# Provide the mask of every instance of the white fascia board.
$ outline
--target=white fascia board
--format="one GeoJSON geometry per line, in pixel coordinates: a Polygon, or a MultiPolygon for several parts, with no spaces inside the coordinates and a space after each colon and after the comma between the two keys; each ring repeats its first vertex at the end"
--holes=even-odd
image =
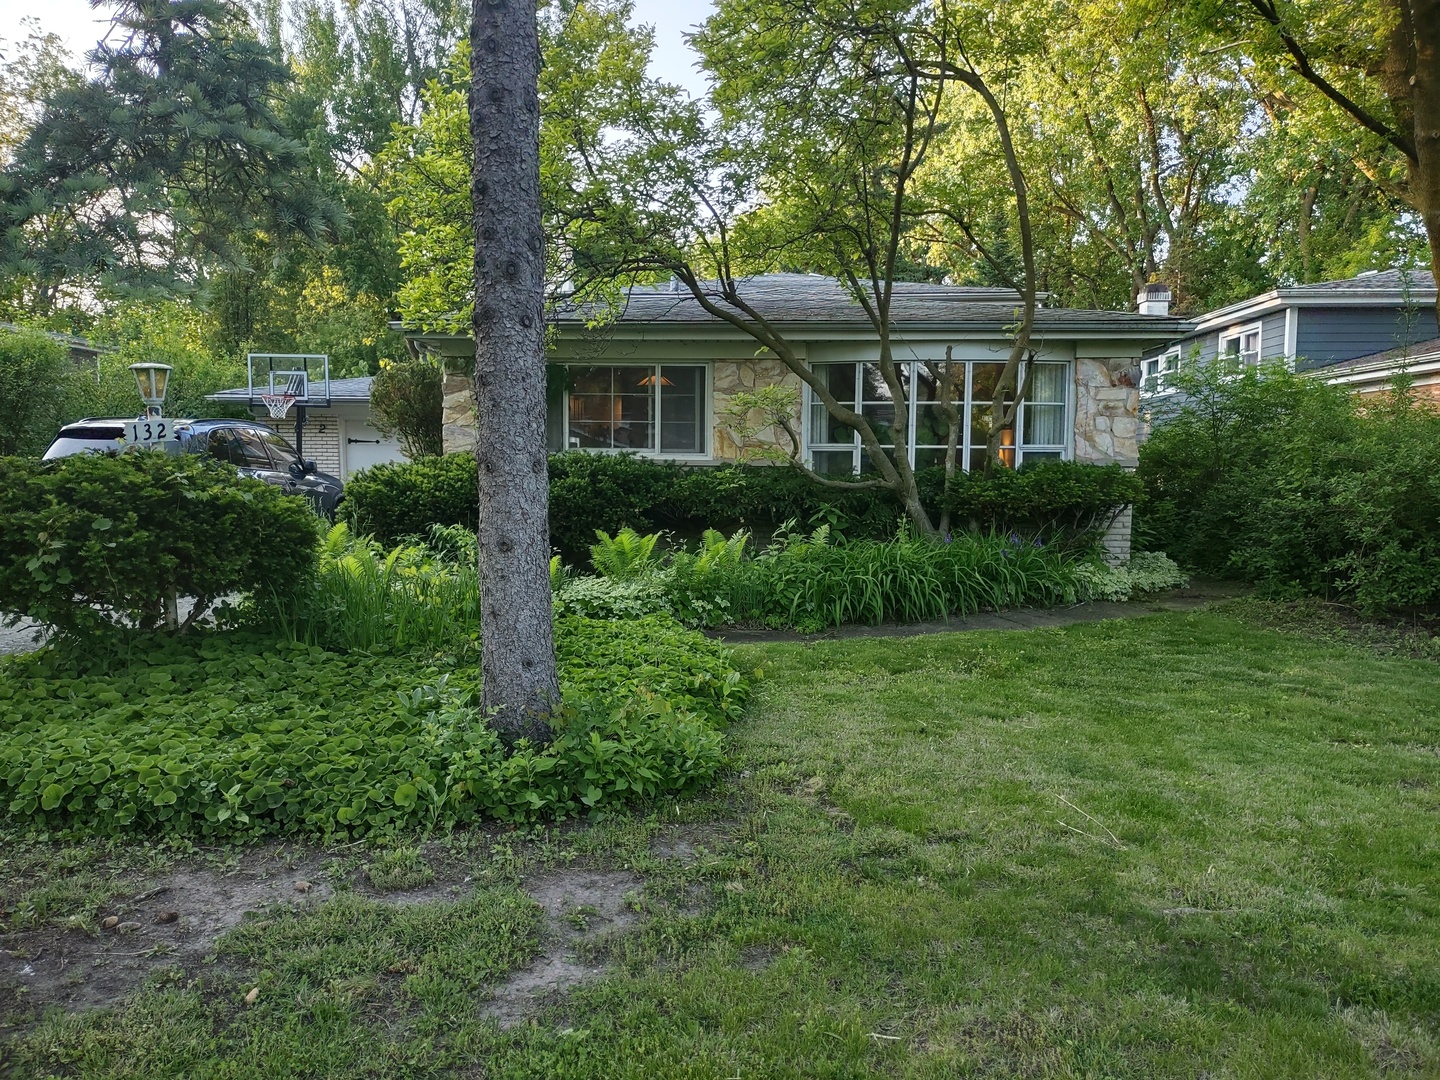
{"type": "Polygon", "coordinates": [[[1297,357],[1298,337],[1298,312],[1294,306],[1290,306],[1285,309],[1285,327],[1283,353],[1284,359],[1293,368],[1297,357]]]}
{"type": "Polygon", "coordinates": [[[1412,376],[1440,374],[1440,353],[1431,353],[1406,361],[1396,359],[1359,368],[1350,368],[1340,373],[1326,376],[1324,368],[1307,373],[1322,378],[1327,382],[1337,386],[1370,381],[1377,378],[1390,378],[1402,371],[1412,376]]]}

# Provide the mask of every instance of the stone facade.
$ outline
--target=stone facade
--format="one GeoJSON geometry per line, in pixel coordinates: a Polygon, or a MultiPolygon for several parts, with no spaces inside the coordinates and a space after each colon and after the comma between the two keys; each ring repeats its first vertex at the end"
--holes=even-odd
{"type": "Polygon", "coordinates": [[[1075,405],[1074,458],[1078,461],[1104,464],[1114,462],[1133,468],[1138,463],[1139,415],[1139,392],[1124,376],[1133,361],[1127,359],[1113,362],[1100,359],[1081,358],[1075,362],[1075,405]]]}
{"type": "MultiPolygon", "coordinates": [[[[712,414],[713,420],[712,455],[716,460],[733,461],[741,459],[743,449],[724,422],[724,413],[735,395],[774,385],[790,387],[796,392],[796,404],[790,420],[797,432],[801,431],[802,382],[777,358],[757,358],[748,360],[718,360],[713,363],[712,414]]],[[[751,441],[762,446],[779,446],[785,453],[790,453],[790,440],[781,427],[774,424],[760,427],[751,441]]],[[[753,413],[747,420],[757,424],[763,417],[753,413]]]]}
{"type": "Polygon", "coordinates": [[[442,419],[443,448],[445,453],[464,452],[473,452],[476,445],[476,410],[472,377],[466,374],[447,370],[443,380],[442,419]]]}

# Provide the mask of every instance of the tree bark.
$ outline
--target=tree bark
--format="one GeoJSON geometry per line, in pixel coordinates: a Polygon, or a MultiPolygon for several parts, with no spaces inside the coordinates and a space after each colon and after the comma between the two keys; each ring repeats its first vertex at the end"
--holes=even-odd
{"type": "Polygon", "coordinates": [[[523,737],[542,742],[551,735],[547,720],[559,701],[549,571],[547,452],[545,444],[544,250],[540,208],[538,79],[541,61],[534,4],[515,0],[472,0],[470,127],[473,145],[472,192],[475,245],[475,306],[479,571],[482,606],[482,704],[496,730],[508,744],[523,737]]]}
{"type": "MultiPolygon", "coordinates": [[[[1415,158],[1410,162],[1410,188],[1427,232],[1431,255],[1432,272],[1440,282],[1440,0],[1409,0],[1414,52],[1413,73],[1411,77],[1411,105],[1414,127],[1415,158]]],[[[1440,297],[1436,297],[1437,318],[1440,318],[1440,297]]]]}

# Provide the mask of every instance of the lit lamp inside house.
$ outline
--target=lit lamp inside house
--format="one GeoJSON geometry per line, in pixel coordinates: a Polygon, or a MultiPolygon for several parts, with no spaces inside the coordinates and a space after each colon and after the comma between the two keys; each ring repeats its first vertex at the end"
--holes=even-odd
{"type": "Polygon", "coordinates": [[[170,365],[154,362],[143,362],[130,365],[130,369],[135,375],[140,397],[146,406],[146,415],[154,417],[162,416],[161,410],[168,386],[168,379],[172,369],[170,365]]]}

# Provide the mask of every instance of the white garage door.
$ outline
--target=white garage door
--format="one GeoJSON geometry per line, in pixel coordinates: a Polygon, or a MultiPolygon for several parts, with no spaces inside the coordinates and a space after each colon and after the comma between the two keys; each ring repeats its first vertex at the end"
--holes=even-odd
{"type": "Polygon", "coordinates": [[[379,463],[407,460],[397,439],[384,435],[368,424],[361,421],[347,420],[342,424],[342,448],[344,475],[348,476],[360,470],[379,463]]]}

